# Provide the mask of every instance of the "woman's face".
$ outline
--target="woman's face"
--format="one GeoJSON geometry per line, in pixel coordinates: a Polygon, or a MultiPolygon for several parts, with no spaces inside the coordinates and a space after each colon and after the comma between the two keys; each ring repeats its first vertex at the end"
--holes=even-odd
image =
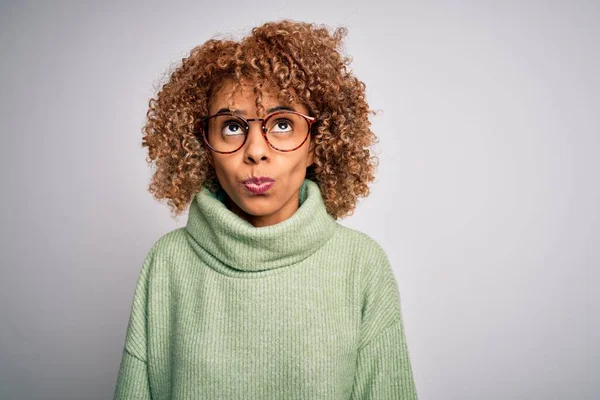
{"type": "MultiPolygon", "coordinates": [[[[214,167],[220,184],[228,196],[225,201],[228,207],[235,213],[256,227],[267,226],[281,222],[294,214],[298,207],[299,190],[306,175],[306,168],[313,163],[314,155],[310,136],[299,149],[289,152],[281,152],[269,146],[262,134],[261,121],[250,121],[247,140],[243,147],[231,154],[222,154],[210,150],[210,163],[214,167]],[[251,176],[272,178],[274,182],[266,192],[259,194],[253,192],[242,183],[251,176]]],[[[234,107],[245,119],[258,118],[253,89],[249,82],[243,80],[243,84],[233,96],[234,107]]],[[[215,115],[219,110],[228,108],[227,96],[233,89],[232,80],[226,80],[219,90],[212,97],[209,106],[209,115],[215,115]]],[[[265,110],[284,105],[279,103],[275,93],[263,90],[262,106],[265,110]]],[[[309,115],[307,108],[298,102],[286,105],[305,115],[309,115]]]]}

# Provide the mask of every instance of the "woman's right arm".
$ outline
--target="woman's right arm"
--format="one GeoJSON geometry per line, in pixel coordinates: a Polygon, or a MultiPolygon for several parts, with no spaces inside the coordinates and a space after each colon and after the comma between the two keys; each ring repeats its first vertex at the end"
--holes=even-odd
{"type": "Polygon", "coordinates": [[[148,400],[152,398],[149,381],[147,358],[147,304],[148,274],[151,266],[153,255],[153,248],[146,257],[136,285],[126,336],[123,352],[118,375],[114,396],[114,400],[126,399],[131,400],[137,399],[142,400],[148,400]]]}

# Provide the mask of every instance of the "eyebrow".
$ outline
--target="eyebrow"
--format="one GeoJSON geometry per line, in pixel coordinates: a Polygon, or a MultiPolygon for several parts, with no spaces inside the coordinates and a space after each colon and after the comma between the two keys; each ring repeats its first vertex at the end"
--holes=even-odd
{"type": "MultiPolygon", "coordinates": [[[[281,105],[279,106],[273,107],[268,109],[266,114],[274,113],[272,112],[285,110],[286,111],[296,111],[293,107],[289,106],[281,105]]],[[[221,108],[214,114],[228,113],[230,112],[230,108],[221,108]]],[[[233,111],[235,112],[234,113],[243,115],[247,115],[247,113],[245,110],[237,109],[233,111]]]]}

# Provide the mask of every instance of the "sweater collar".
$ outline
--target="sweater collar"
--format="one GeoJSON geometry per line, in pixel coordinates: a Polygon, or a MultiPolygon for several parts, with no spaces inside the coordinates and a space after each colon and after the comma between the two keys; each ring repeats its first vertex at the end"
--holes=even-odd
{"type": "Polygon", "coordinates": [[[299,192],[299,207],[291,217],[274,225],[262,227],[256,227],[227,208],[220,193],[214,193],[203,187],[195,196],[190,206],[186,230],[200,247],[212,256],[211,264],[222,271],[234,274],[238,271],[255,272],[275,269],[298,263],[317,251],[333,234],[337,226],[335,219],[327,212],[318,183],[305,178],[299,192]]]}

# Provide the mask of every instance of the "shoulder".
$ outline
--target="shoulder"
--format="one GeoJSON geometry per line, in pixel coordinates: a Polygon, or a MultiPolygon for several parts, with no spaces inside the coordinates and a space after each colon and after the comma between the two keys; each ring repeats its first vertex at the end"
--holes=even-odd
{"type": "Polygon", "coordinates": [[[361,329],[360,348],[364,346],[376,337],[385,329],[402,319],[400,297],[398,282],[387,254],[382,245],[370,235],[355,229],[345,227],[339,231],[347,242],[356,247],[352,252],[358,260],[358,305],[361,315],[361,329]]]}
{"type": "Polygon", "coordinates": [[[164,234],[155,241],[150,250],[149,253],[155,256],[167,256],[182,249],[182,247],[188,247],[187,236],[185,232],[185,227],[180,227],[168,232],[164,234]]]}
{"type": "Polygon", "coordinates": [[[166,261],[173,260],[180,256],[183,250],[189,247],[184,227],[180,227],[166,233],[159,237],[151,246],[145,257],[142,268],[141,275],[146,276],[152,271],[156,271],[156,269],[166,261]]]}
{"type": "Polygon", "coordinates": [[[369,292],[380,290],[383,287],[393,288],[397,286],[397,281],[387,253],[381,244],[370,235],[362,231],[344,226],[340,224],[338,231],[336,246],[339,246],[338,251],[343,251],[343,254],[350,259],[354,271],[358,276],[361,283],[363,295],[369,292]]]}
{"type": "Polygon", "coordinates": [[[351,247],[350,252],[356,260],[359,266],[358,270],[362,284],[362,295],[367,297],[371,294],[388,295],[395,302],[398,296],[398,283],[389,258],[387,252],[379,242],[370,235],[364,232],[351,228],[343,226],[339,231],[344,241],[348,243],[351,247]]]}
{"type": "Polygon", "coordinates": [[[359,230],[342,225],[338,223],[337,239],[341,243],[361,260],[370,263],[375,263],[388,262],[387,253],[379,242],[370,235],[359,230]]]}

